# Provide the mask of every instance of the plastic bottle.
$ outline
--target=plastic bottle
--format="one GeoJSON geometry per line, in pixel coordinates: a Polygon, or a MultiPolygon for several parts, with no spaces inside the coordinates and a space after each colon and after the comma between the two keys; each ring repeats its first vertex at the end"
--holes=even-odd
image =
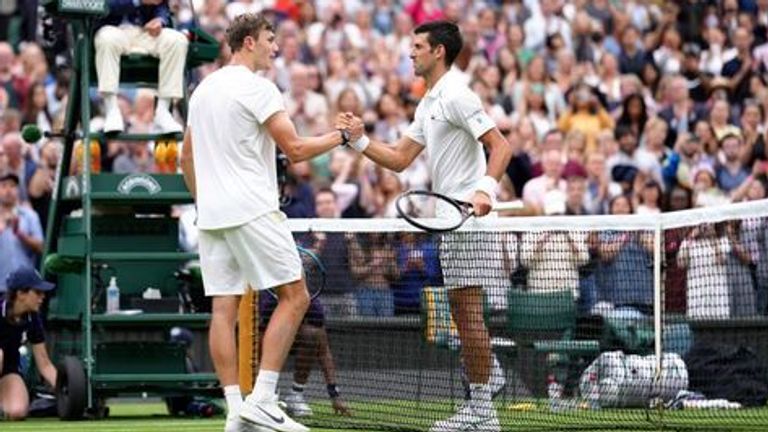
{"type": "Polygon", "coordinates": [[[106,292],[107,299],[106,310],[107,313],[114,313],[120,311],[120,291],[117,285],[116,281],[116,277],[111,277],[109,285],[106,292]]]}
{"type": "Polygon", "coordinates": [[[589,410],[598,410],[601,408],[600,403],[600,385],[598,379],[597,373],[593,372],[588,375],[587,391],[585,395],[587,402],[589,410]]]}
{"type": "Polygon", "coordinates": [[[562,410],[562,398],[563,390],[562,386],[558,383],[554,375],[550,374],[547,379],[547,389],[550,405],[550,410],[553,412],[557,412],[562,410]]]}

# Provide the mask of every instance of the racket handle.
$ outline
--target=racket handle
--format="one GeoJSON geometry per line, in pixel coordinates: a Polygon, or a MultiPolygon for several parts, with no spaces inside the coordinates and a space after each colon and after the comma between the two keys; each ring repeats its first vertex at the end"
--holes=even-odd
{"type": "Polygon", "coordinates": [[[499,202],[495,203],[493,207],[493,211],[519,210],[521,210],[525,208],[524,202],[521,200],[513,200],[515,201],[499,202]]]}

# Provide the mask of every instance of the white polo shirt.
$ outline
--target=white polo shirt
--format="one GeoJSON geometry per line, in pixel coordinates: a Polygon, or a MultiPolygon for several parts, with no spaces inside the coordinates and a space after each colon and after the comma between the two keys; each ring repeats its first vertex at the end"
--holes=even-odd
{"type": "Polygon", "coordinates": [[[417,107],[414,120],[405,133],[408,137],[426,147],[427,156],[433,191],[461,200],[470,200],[476,189],[476,184],[486,171],[486,161],[482,144],[477,140],[484,134],[496,126],[493,121],[485,112],[481,100],[466,84],[460,73],[449,69],[426,94],[417,107]]]}
{"type": "Polygon", "coordinates": [[[276,85],[243,66],[225,66],[204,79],[192,94],[189,106],[188,124],[191,129],[197,193],[198,227],[202,229],[218,229],[239,226],[267,213],[279,210],[279,202],[276,177],[276,145],[263,124],[274,114],[285,109],[283,98],[276,85]]]}

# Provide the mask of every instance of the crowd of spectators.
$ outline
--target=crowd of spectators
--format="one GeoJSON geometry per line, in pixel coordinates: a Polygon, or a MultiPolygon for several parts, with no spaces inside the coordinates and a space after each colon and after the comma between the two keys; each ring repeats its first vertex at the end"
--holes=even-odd
{"type": "MultiPolygon", "coordinates": [[[[455,20],[461,27],[466,45],[455,63],[515,151],[499,190],[500,200],[522,199],[533,214],[647,214],[766,198],[768,187],[768,0],[494,0],[484,1],[462,0],[167,0],[178,30],[198,26],[222,42],[219,59],[194,71],[190,86],[228,62],[230,53],[222,38],[230,20],[244,11],[269,13],[274,19],[280,54],[268,75],[284,93],[286,106],[301,135],[328,132],[336,112],[352,112],[363,118],[368,135],[391,143],[404,133],[425,90],[423,82],[414,77],[409,54],[413,26],[435,19],[455,20]]],[[[31,256],[38,249],[23,240],[44,232],[37,214],[45,218],[62,145],[54,139],[25,144],[19,134],[22,124],[34,123],[44,130],[61,130],[66,107],[72,62],[30,5],[36,1],[9,1],[0,10],[0,36],[11,42],[0,42],[0,182],[16,183],[19,206],[24,207],[27,231],[3,229],[20,215],[8,209],[6,221],[0,218],[0,252],[16,248],[31,256]],[[15,18],[21,22],[15,35],[7,34],[12,26],[1,24],[15,18]]],[[[429,188],[429,172],[423,158],[400,174],[382,170],[348,149],[338,148],[329,154],[289,166],[286,213],[291,217],[316,217],[315,194],[321,190],[333,192],[340,217],[395,217],[394,200],[402,190],[429,188]]],[[[101,152],[103,171],[153,171],[152,142],[126,143],[112,140],[101,152]]],[[[566,289],[578,291],[575,271],[596,256],[620,253],[613,244],[634,244],[630,255],[642,256],[647,238],[605,235],[581,240],[566,289]]],[[[156,94],[151,90],[123,90],[117,99],[127,131],[142,132],[152,130],[156,94]]],[[[711,249],[735,256],[748,268],[766,260],[758,246],[747,252],[714,244],[711,249]]],[[[710,243],[696,240],[714,230],[681,236],[680,269],[692,265],[686,250],[710,243]]],[[[371,294],[366,304],[377,311],[379,300],[372,294],[388,279],[362,273],[371,294]]],[[[102,100],[93,91],[94,127],[105,124],[102,100]]],[[[738,242],[739,229],[719,229],[721,243],[738,242]]],[[[354,260],[367,260],[367,252],[352,245],[354,260]]],[[[407,261],[401,250],[390,250],[392,260],[407,261]]],[[[644,290],[629,303],[649,301],[644,290]]],[[[556,256],[570,251],[541,246],[556,256]]],[[[765,294],[759,294],[760,313],[765,313],[765,294]]],[[[535,256],[527,250],[521,260],[531,263],[535,256]]],[[[618,269],[616,284],[626,280],[618,269]]],[[[547,239],[530,239],[531,246],[547,239]]]]}

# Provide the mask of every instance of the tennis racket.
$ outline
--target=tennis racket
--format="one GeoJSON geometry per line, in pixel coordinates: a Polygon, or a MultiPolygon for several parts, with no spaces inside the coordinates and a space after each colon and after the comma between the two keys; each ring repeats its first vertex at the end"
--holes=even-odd
{"type": "MultiPolygon", "coordinates": [[[[324,290],[326,283],[326,269],[319,257],[313,252],[300,246],[296,246],[302,263],[302,273],[311,299],[316,298],[324,290]]],[[[266,290],[276,299],[278,298],[277,293],[271,289],[266,290]]]]}
{"type": "MultiPolygon", "coordinates": [[[[464,201],[451,198],[435,192],[419,190],[405,192],[400,195],[395,203],[398,214],[410,224],[427,232],[434,233],[448,232],[458,229],[471,217],[475,216],[472,204],[464,201]],[[439,213],[439,217],[434,217],[435,212],[439,213]]],[[[493,211],[506,210],[517,210],[525,208],[521,200],[494,204],[493,211]]]]}

